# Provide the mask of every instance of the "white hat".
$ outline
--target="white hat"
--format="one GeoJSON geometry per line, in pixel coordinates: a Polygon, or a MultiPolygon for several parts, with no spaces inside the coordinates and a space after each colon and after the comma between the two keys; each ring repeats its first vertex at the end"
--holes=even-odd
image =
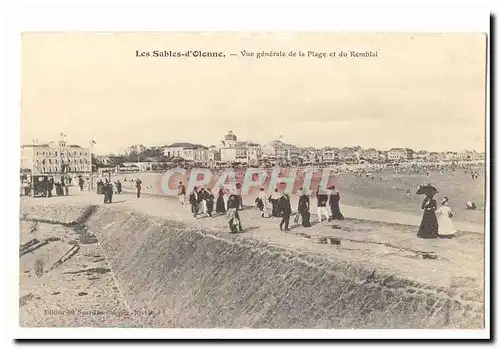
{"type": "Polygon", "coordinates": [[[441,201],[441,204],[444,204],[448,202],[448,197],[444,197],[441,201]]]}

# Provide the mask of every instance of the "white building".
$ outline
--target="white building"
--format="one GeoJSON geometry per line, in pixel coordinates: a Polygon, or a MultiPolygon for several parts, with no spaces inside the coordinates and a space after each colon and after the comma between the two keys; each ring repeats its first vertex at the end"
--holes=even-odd
{"type": "Polygon", "coordinates": [[[393,148],[387,152],[387,159],[391,161],[395,161],[406,160],[407,156],[407,152],[406,149],[397,148],[393,148]]]}
{"type": "Polygon", "coordinates": [[[336,159],[335,157],[336,153],[334,149],[330,148],[324,148],[323,150],[322,148],[321,154],[322,162],[327,163],[333,163],[336,159]]]}
{"type": "Polygon", "coordinates": [[[69,145],[64,141],[56,142],[53,141],[43,144],[34,143],[21,146],[21,170],[30,170],[34,175],[41,174],[79,173],[90,173],[92,169],[92,156],[90,148],[85,148],[78,145],[69,145]]]}
{"type": "Polygon", "coordinates": [[[178,142],[164,148],[164,156],[171,158],[181,158],[186,161],[193,162],[201,163],[205,163],[209,161],[209,152],[208,148],[202,145],[189,143],[185,142],[178,142]]]}

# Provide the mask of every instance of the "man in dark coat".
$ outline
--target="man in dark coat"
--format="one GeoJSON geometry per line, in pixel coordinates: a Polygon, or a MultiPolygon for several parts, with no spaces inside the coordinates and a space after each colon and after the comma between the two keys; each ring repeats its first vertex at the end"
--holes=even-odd
{"type": "Polygon", "coordinates": [[[212,193],[210,189],[204,189],[204,199],[206,203],[208,217],[212,217],[212,213],[214,208],[214,201],[215,197],[212,193]]]}
{"type": "Polygon", "coordinates": [[[47,188],[46,186],[47,192],[47,197],[52,197],[52,192],[54,185],[54,180],[51,176],[46,183],[47,183],[47,188]]]}
{"type": "Polygon", "coordinates": [[[81,177],[80,176],[78,180],[79,186],[81,191],[83,191],[84,183],[84,179],[81,177]]]}
{"type": "Polygon", "coordinates": [[[289,195],[285,193],[283,196],[281,196],[278,202],[280,208],[282,219],[280,223],[280,230],[283,231],[283,226],[284,224],[284,229],[285,231],[289,231],[289,225],[291,213],[291,206],[290,199],[289,195]]]}
{"type": "Polygon", "coordinates": [[[137,191],[137,198],[140,198],[141,190],[142,186],[142,182],[138,177],[136,180],[136,184],[135,184],[137,191]]]}
{"type": "Polygon", "coordinates": [[[106,191],[107,189],[108,203],[112,203],[113,189],[113,185],[112,183],[108,181],[106,191]]]}
{"type": "Polygon", "coordinates": [[[104,195],[104,204],[112,203],[111,202],[112,190],[112,186],[108,179],[105,179],[105,181],[102,186],[102,190],[104,195]]]}
{"type": "Polygon", "coordinates": [[[118,181],[117,179],[116,185],[117,193],[120,194],[121,194],[122,190],[122,184],[119,179],[118,181]]]}
{"type": "Polygon", "coordinates": [[[239,209],[242,210],[243,210],[242,194],[241,191],[241,185],[240,183],[236,183],[236,187],[238,194],[237,193],[238,199],[239,209]]]}
{"type": "Polygon", "coordinates": [[[199,208],[199,204],[201,200],[201,199],[196,187],[195,186],[189,197],[189,202],[191,206],[191,211],[194,217],[196,218],[199,208]]]}
{"type": "Polygon", "coordinates": [[[326,207],[326,206],[328,199],[328,195],[325,190],[324,190],[318,185],[316,193],[317,198],[317,202],[318,220],[320,223],[322,220],[322,215],[324,215],[327,220],[329,217],[329,213],[326,207]]]}

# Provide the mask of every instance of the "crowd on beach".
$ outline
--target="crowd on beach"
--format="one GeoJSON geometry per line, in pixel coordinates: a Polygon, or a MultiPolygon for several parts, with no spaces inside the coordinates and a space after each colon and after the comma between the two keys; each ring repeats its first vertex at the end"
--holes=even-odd
{"type": "MultiPolygon", "coordinates": [[[[267,193],[265,186],[260,188],[253,202],[259,210],[262,219],[279,218],[279,229],[286,232],[290,230],[290,221],[295,211],[294,222],[304,227],[311,227],[312,197],[316,200],[317,222],[345,219],[340,209],[340,193],[332,184],[325,190],[320,189],[319,184],[314,193],[301,189],[296,193],[298,198],[297,207],[293,207],[290,198],[290,194],[275,189],[272,193],[267,193]]],[[[244,209],[241,184],[245,173],[245,169],[239,169],[236,173],[236,192],[231,192],[225,189],[220,189],[216,194],[208,187],[196,187],[188,194],[185,185],[181,181],[177,187],[179,203],[183,206],[189,206],[193,217],[198,218],[202,216],[211,217],[215,215],[225,215],[228,222],[229,230],[234,233],[243,231],[243,225],[241,221],[239,212],[244,209]]],[[[379,180],[383,181],[391,179],[397,180],[401,178],[400,174],[417,173],[424,174],[429,177],[431,171],[438,172],[442,175],[446,172],[454,172],[459,169],[470,176],[474,180],[479,177],[480,165],[466,164],[411,164],[391,165],[373,164],[360,166],[354,165],[338,166],[331,170],[332,174],[351,173],[372,180],[379,180]],[[389,168],[390,174],[386,175],[389,168]]],[[[421,238],[451,237],[455,235],[456,231],[451,220],[454,214],[448,205],[449,199],[445,197],[441,198],[439,208],[435,197],[438,191],[428,182],[421,185],[417,194],[425,195],[421,208],[423,212],[422,220],[417,235],[421,238]]],[[[119,179],[114,182],[107,178],[97,180],[97,193],[103,195],[105,204],[111,204],[113,200],[113,194],[121,194],[123,190],[123,185],[119,179]]],[[[67,176],[63,176],[56,180],[50,177],[45,177],[43,185],[47,197],[51,197],[53,189],[56,188],[56,195],[67,195],[73,178],[67,176]]],[[[128,181],[135,186],[137,198],[141,198],[142,182],[138,177],[128,181]]],[[[467,209],[474,210],[478,208],[475,202],[469,201],[465,204],[467,209]]],[[[77,182],[82,192],[86,181],[79,175],[77,182]]],[[[22,184],[27,196],[31,187],[26,179],[22,184]]],[[[299,176],[303,176],[307,167],[300,167],[298,171],[299,176]]],[[[221,168],[214,172],[220,174],[225,170],[221,168]]],[[[264,169],[269,176],[272,169],[264,169]]],[[[410,195],[409,188],[406,195],[410,195]]]]}
{"type": "MultiPolygon", "coordinates": [[[[187,195],[185,185],[181,181],[178,186],[178,197],[180,205],[184,206],[190,205],[191,210],[193,217],[199,218],[200,213],[211,218],[214,214],[226,215],[230,231],[234,233],[243,231],[242,225],[239,213],[244,207],[240,183],[236,184],[237,193],[231,193],[227,190],[223,189],[219,189],[216,199],[210,188],[203,187],[195,188],[187,195]]],[[[268,194],[264,188],[260,188],[260,191],[254,202],[256,206],[259,210],[262,218],[270,218],[272,217],[281,218],[279,225],[280,231],[290,231],[290,221],[293,211],[289,193],[281,193],[276,188],[273,194],[268,194]]],[[[329,187],[325,192],[318,187],[316,191],[318,220],[320,223],[324,218],[329,221],[336,220],[343,220],[344,218],[340,210],[340,195],[334,186],[329,187]]],[[[311,216],[310,195],[301,188],[298,194],[299,199],[296,211],[295,223],[299,223],[304,227],[311,227],[310,216],[311,216]]]]}

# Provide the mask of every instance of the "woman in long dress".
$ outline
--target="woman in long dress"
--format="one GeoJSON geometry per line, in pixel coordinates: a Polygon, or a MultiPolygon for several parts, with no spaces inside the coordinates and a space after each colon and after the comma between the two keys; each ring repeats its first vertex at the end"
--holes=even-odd
{"type": "Polygon", "coordinates": [[[421,207],[424,211],[422,219],[417,236],[421,238],[437,238],[438,232],[438,224],[437,217],[435,212],[437,208],[437,203],[433,196],[429,194],[424,200],[421,207]]]}
{"type": "Polygon", "coordinates": [[[219,213],[223,213],[227,210],[225,209],[224,196],[224,190],[221,188],[218,193],[218,195],[216,203],[216,212],[219,213]]]}
{"type": "Polygon", "coordinates": [[[457,232],[451,220],[453,214],[450,207],[448,205],[448,199],[446,196],[441,202],[441,206],[436,212],[438,220],[438,236],[445,238],[450,238],[454,236],[457,232]]]}
{"type": "Polygon", "coordinates": [[[344,220],[344,217],[341,212],[339,207],[340,195],[338,191],[336,190],[335,186],[333,186],[329,188],[330,192],[329,205],[330,205],[331,213],[332,214],[329,220],[329,221],[334,220],[344,220]]]}

